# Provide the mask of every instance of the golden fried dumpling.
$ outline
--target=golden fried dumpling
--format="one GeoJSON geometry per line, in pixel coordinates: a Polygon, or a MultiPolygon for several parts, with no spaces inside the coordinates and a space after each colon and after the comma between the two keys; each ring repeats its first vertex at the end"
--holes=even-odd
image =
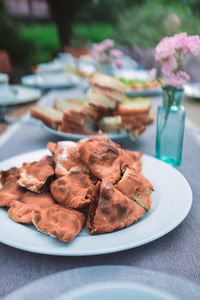
{"type": "Polygon", "coordinates": [[[22,188],[18,185],[17,181],[19,178],[19,170],[21,170],[16,168],[12,168],[6,171],[1,171],[1,183],[3,186],[0,190],[0,207],[6,206],[9,207],[12,200],[18,200],[20,197],[25,191],[26,190],[22,188]]]}
{"type": "Polygon", "coordinates": [[[70,141],[61,141],[56,144],[52,142],[49,142],[47,146],[48,146],[49,150],[52,152],[55,165],[55,172],[57,177],[59,177],[65,175],[72,169],[78,171],[80,171],[89,172],[89,171],[85,164],[81,161],[80,157],[79,148],[79,143],[77,143],[70,141]]]}
{"type": "Polygon", "coordinates": [[[65,208],[59,205],[54,204],[50,207],[43,208],[39,208],[33,211],[32,216],[32,221],[38,230],[53,237],[55,237],[61,241],[65,242],[69,242],[81,231],[85,221],[85,217],[83,213],[72,209],[65,208]]]}
{"type": "Polygon", "coordinates": [[[130,198],[134,200],[144,207],[147,211],[148,210],[150,209],[152,200],[151,199],[151,193],[154,189],[150,182],[144,177],[142,173],[139,172],[132,168],[127,167],[121,179],[115,186],[117,189],[130,198]]]}
{"type": "Polygon", "coordinates": [[[90,234],[101,234],[109,232],[129,226],[136,221],[145,214],[145,209],[141,206],[129,198],[118,190],[110,183],[106,181],[102,181],[102,184],[98,183],[99,187],[99,191],[96,192],[96,197],[89,207],[89,210],[87,222],[87,227],[90,234]]]}
{"type": "Polygon", "coordinates": [[[77,208],[75,209],[86,207],[91,201],[95,187],[90,178],[88,174],[82,172],[76,171],[72,171],[67,174],[67,175],[60,177],[56,180],[51,183],[50,190],[52,195],[57,202],[61,205],[65,207],[72,208],[77,208]]]}
{"type": "Polygon", "coordinates": [[[125,167],[129,167],[133,168],[139,172],[141,169],[141,161],[140,159],[142,155],[142,152],[139,152],[127,150],[122,149],[122,156],[123,156],[121,168],[124,170],[127,168],[125,167]]]}
{"type": "Polygon", "coordinates": [[[54,169],[54,164],[52,158],[53,157],[45,157],[40,160],[41,161],[29,163],[24,163],[20,171],[20,177],[18,181],[18,184],[23,187],[25,187],[29,190],[38,193],[40,193],[42,189],[49,179],[51,179],[55,172],[54,169]]]}
{"type": "Polygon", "coordinates": [[[82,143],[80,147],[80,155],[82,160],[88,167],[93,175],[99,179],[103,180],[104,179],[114,184],[115,182],[119,180],[120,176],[121,155],[121,148],[120,146],[105,138],[91,138],[82,143]]]}
{"type": "Polygon", "coordinates": [[[44,192],[39,194],[28,191],[20,197],[19,201],[14,200],[10,203],[10,207],[8,211],[8,214],[15,222],[22,223],[32,224],[32,215],[31,215],[33,210],[39,208],[48,207],[56,203],[52,197],[49,192],[44,192]]]}

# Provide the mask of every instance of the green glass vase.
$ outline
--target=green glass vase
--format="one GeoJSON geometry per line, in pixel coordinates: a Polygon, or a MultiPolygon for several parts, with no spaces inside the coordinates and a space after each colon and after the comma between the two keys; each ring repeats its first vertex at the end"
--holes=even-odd
{"type": "Polygon", "coordinates": [[[174,166],[177,166],[181,164],[182,150],[184,132],[185,120],[185,110],[183,106],[181,106],[181,102],[183,94],[183,88],[176,88],[167,86],[163,87],[162,102],[162,106],[158,106],[157,117],[156,144],[156,158],[166,162],[174,166]]]}

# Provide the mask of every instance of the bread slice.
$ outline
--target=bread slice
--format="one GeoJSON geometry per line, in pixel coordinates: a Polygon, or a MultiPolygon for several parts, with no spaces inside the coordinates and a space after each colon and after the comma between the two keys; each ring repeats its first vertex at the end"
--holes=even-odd
{"type": "Polygon", "coordinates": [[[83,106],[84,105],[82,100],[75,99],[71,99],[59,100],[57,99],[55,102],[55,108],[60,111],[62,112],[67,111],[71,109],[75,110],[80,111],[82,110],[83,106]]]}
{"type": "Polygon", "coordinates": [[[137,97],[135,100],[131,100],[123,102],[118,105],[116,113],[120,115],[125,114],[134,114],[147,112],[151,109],[152,105],[152,100],[150,99],[141,98],[137,99],[137,97]]]}
{"type": "Polygon", "coordinates": [[[35,118],[40,120],[48,126],[49,126],[55,129],[61,124],[62,120],[63,113],[51,107],[47,106],[34,105],[36,106],[32,106],[30,109],[31,116],[35,118]]]}
{"type": "Polygon", "coordinates": [[[135,116],[130,116],[132,117],[127,119],[127,118],[123,116],[107,116],[109,117],[104,117],[100,120],[99,124],[99,128],[104,132],[111,134],[124,133],[128,132],[130,137],[131,135],[133,139],[137,136],[141,135],[141,134],[146,128],[146,127],[142,122],[138,121],[133,117],[135,116]]]}
{"type": "Polygon", "coordinates": [[[104,90],[112,91],[116,91],[119,93],[124,94],[124,85],[116,78],[114,78],[110,76],[104,75],[100,73],[95,73],[95,75],[91,78],[90,83],[91,86],[94,87],[104,90]]]}
{"type": "Polygon", "coordinates": [[[68,110],[70,111],[66,111],[63,113],[63,117],[61,125],[58,128],[59,131],[72,133],[89,135],[91,134],[95,134],[94,130],[95,131],[96,130],[95,121],[88,115],[83,112],[79,112],[74,110],[68,110]]]}
{"type": "Polygon", "coordinates": [[[126,133],[126,128],[123,128],[122,120],[121,116],[107,116],[109,117],[104,117],[100,120],[99,125],[100,129],[104,132],[112,134],[121,133],[126,133]]]}
{"type": "Polygon", "coordinates": [[[96,105],[102,106],[108,108],[114,109],[115,108],[117,104],[117,100],[108,96],[101,91],[97,91],[97,89],[90,88],[92,89],[89,89],[86,95],[86,103],[94,103],[96,105]]]}

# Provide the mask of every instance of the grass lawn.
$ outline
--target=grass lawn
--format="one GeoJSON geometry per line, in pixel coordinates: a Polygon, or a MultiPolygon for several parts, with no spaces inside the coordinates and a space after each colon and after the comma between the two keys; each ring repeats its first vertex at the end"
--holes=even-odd
{"type": "MultiPolygon", "coordinates": [[[[56,27],[53,23],[51,24],[36,24],[30,25],[22,24],[20,28],[20,36],[24,39],[29,41],[33,43],[34,47],[32,53],[30,53],[29,60],[27,63],[33,65],[38,64],[43,62],[47,62],[52,59],[55,52],[60,49],[60,45],[56,27]]],[[[94,24],[89,24],[87,25],[83,24],[75,25],[73,32],[73,41],[75,45],[80,43],[75,42],[80,40],[82,44],[78,46],[83,46],[88,45],[95,42],[99,42],[103,40],[112,36],[114,29],[111,25],[104,23],[96,23],[94,24]]]]}

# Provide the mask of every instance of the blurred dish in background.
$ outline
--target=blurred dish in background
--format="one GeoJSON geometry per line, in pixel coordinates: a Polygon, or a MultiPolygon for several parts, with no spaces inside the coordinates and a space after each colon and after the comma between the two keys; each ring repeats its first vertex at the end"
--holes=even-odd
{"type": "Polygon", "coordinates": [[[184,85],[184,95],[187,97],[200,99],[200,82],[192,82],[194,83],[190,82],[192,83],[188,83],[184,85]]]}
{"type": "Polygon", "coordinates": [[[24,87],[19,85],[10,85],[3,83],[5,84],[0,83],[0,106],[14,105],[19,104],[30,102],[31,102],[40,98],[41,96],[41,92],[39,89],[33,88],[24,87]]]}
{"type": "Polygon", "coordinates": [[[126,69],[116,70],[113,75],[117,78],[124,84],[125,88],[125,93],[126,95],[131,97],[138,96],[144,96],[142,97],[151,96],[155,96],[161,94],[162,91],[157,81],[155,81],[151,83],[148,81],[148,71],[146,70],[138,70],[129,68],[126,69]]]}
{"type": "Polygon", "coordinates": [[[21,81],[23,85],[31,87],[37,87],[43,89],[62,88],[66,88],[75,86],[79,84],[80,82],[80,78],[74,74],[69,74],[62,72],[64,73],[52,73],[43,75],[37,74],[29,75],[22,77],[21,81]]]}
{"type": "Polygon", "coordinates": [[[55,273],[51,275],[43,277],[35,281],[33,281],[8,295],[6,298],[7,300],[18,299],[25,299],[28,297],[32,299],[42,300],[45,299],[55,299],[59,300],[68,299],[78,299],[74,293],[78,293],[81,297],[81,300],[90,299],[87,293],[98,292],[101,286],[100,293],[92,297],[92,299],[105,299],[103,300],[112,299],[129,299],[126,294],[120,294],[123,292],[128,293],[127,284],[135,291],[139,290],[141,294],[137,298],[138,294],[131,296],[131,299],[149,300],[168,299],[180,299],[184,300],[193,299],[199,299],[200,289],[198,284],[176,276],[152,270],[147,270],[143,268],[138,268],[130,266],[119,266],[107,265],[105,266],[97,266],[76,268],[69,270],[55,273]],[[110,291],[108,297],[102,297],[102,293],[105,288],[113,287],[114,285],[115,291],[110,291]],[[123,275],[126,274],[126,281],[124,281],[123,275]],[[83,296],[85,291],[86,293],[86,298],[83,296]],[[40,292],[42,288],[43,292],[41,294],[40,292]],[[127,288],[123,291],[123,287],[127,288]],[[119,293],[116,294],[117,290],[119,293]],[[120,292],[120,287],[122,288],[120,292]]]}
{"type": "Polygon", "coordinates": [[[40,120],[45,124],[45,128],[51,133],[61,136],[64,138],[81,138],[85,136],[99,136],[106,135],[113,139],[116,138],[126,137],[129,135],[132,140],[141,135],[146,130],[146,126],[155,120],[151,111],[152,101],[151,99],[141,98],[131,99],[124,96],[124,86],[115,78],[96,73],[90,80],[90,89],[88,90],[84,100],[72,99],[61,100],[57,99],[54,104],[54,107],[36,105],[31,108],[31,116],[40,120]]]}

